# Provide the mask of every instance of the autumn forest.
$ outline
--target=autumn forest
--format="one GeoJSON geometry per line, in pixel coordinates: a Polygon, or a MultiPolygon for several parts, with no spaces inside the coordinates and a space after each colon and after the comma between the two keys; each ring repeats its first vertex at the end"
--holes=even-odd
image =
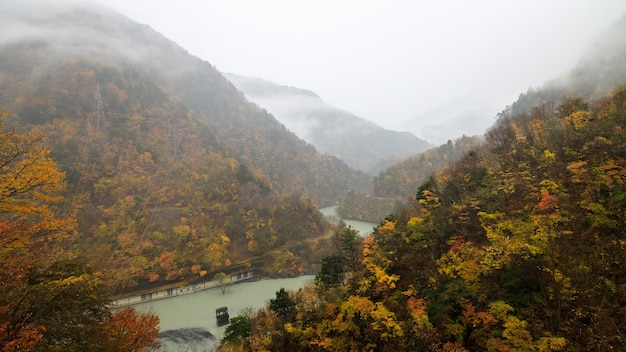
{"type": "Polygon", "coordinates": [[[595,65],[580,66],[569,86],[550,85],[528,92],[503,110],[494,124],[483,136],[466,136],[399,161],[373,178],[298,138],[263,108],[251,103],[210,64],[195,57],[165,37],[112,11],[79,8],[49,16],[20,18],[53,33],[0,44],[0,351],[142,351],[159,349],[159,317],[130,308],[110,309],[111,298],[206,281],[218,276],[256,269],[273,278],[315,274],[314,282],[293,293],[280,288],[264,308],[233,317],[217,350],[221,351],[626,351],[626,116],[626,79],[620,58],[602,66],[604,80],[594,80],[595,65]],[[377,222],[372,236],[363,237],[342,222],[330,224],[318,208],[337,204],[342,217],[377,222]],[[55,31],[76,26],[102,35],[98,42],[80,33],[54,38],[55,31]]]}
{"type": "Polygon", "coordinates": [[[307,351],[556,351],[623,350],[626,308],[623,258],[626,250],[625,229],[626,174],[625,155],[626,87],[621,87],[604,97],[587,103],[580,98],[566,99],[559,104],[538,107],[529,113],[501,120],[485,136],[485,143],[467,153],[452,166],[435,173],[417,189],[411,204],[383,221],[373,235],[360,241],[347,230],[337,233],[337,253],[324,258],[315,285],[283,297],[279,292],[268,308],[248,317],[250,327],[243,333],[233,327],[223,350],[280,350],[291,349],[307,351]]]}

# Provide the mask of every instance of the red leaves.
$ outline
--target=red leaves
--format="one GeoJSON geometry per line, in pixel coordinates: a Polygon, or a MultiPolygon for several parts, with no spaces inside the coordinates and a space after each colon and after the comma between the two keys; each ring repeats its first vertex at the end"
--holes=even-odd
{"type": "Polygon", "coordinates": [[[465,239],[463,237],[459,237],[455,236],[452,239],[452,244],[451,242],[450,249],[454,251],[458,251],[460,249],[461,245],[465,243],[465,239]]]}
{"type": "Polygon", "coordinates": [[[0,322],[0,352],[9,351],[27,351],[32,349],[43,337],[43,332],[47,331],[45,326],[34,327],[31,323],[27,326],[23,327],[16,331],[11,331],[10,322],[0,322]]]}
{"type": "Polygon", "coordinates": [[[549,192],[545,190],[542,190],[541,193],[542,197],[539,203],[538,204],[538,209],[539,211],[548,212],[558,208],[558,207],[557,203],[558,199],[556,196],[549,194],[549,192]]]}

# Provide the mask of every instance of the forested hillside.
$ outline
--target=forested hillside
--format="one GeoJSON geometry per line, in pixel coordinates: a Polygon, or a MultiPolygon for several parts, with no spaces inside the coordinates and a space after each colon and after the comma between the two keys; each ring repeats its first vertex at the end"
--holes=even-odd
{"type": "Polygon", "coordinates": [[[470,150],[479,146],[484,141],[475,135],[474,137],[463,137],[440,146],[415,155],[393,165],[387,169],[379,173],[373,180],[373,195],[377,197],[398,198],[405,198],[407,194],[411,194],[434,173],[446,167],[460,158],[470,150]]]}
{"type": "Polygon", "coordinates": [[[485,145],[476,148],[419,187],[410,205],[384,221],[373,235],[360,242],[348,229],[337,236],[339,252],[324,259],[315,286],[295,293],[278,292],[267,308],[252,316],[239,318],[250,323],[248,330],[229,329],[224,340],[223,350],[372,351],[614,351],[626,349],[626,267],[622,263],[626,250],[626,85],[601,98],[588,102],[580,98],[568,98],[555,105],[540,105],[528,113],[501,119],[485,136],[485,145]]]}
{"type": "MultiPolygon", "coordinates": [[[[333,204],[347,188],[364,188],[370,180],[363,174],[353,170],[340,160],[322,155],[288,131],[269,114],[248,101],[210,64],[191,55],[183,49],[146,26],[138,24],[118,14],[97,6],[52,10],[43,14],[18,12],[12,20],[18,23],[1,23],[10,33],[14,27],[25,26],[24,34],[6,42],[2,52],[8,59],[2,70],[14,81],[3,81],[5,108],[15,114],[20,114],[25,102],[18,99],[16,95],[35,95],[58,87],[33,85],[32,78],[43,82],[47,71],[55,71],[55,66],[83,60],[94,66],[103,66],[104,70],[116,69],[130,80],[146,81],[152,90],[143,94],[151,100],[143,102],[145,109],[151,102],[178,104],[187,108],[193,119],[206,125],[223,146],[241,158],[252,171],[263,172],[280,193],[303,193],[320,205],[333,204]]],[[[108,90],[106,82],[101,82],[105,114],[128,114],[128,98],[114,89],[108,90]]],[[[100,75],[81,81],[84,95],[91,92],[83,113],[95,114],[95,88],[98,80],[107,78],[100,75]]],[[[63,114],[63,106],[57,106],[55,110],[46,111],[49,100],[30,108],[32,112],[47,112],[48,119],[63,114]]]]}
{"type": "Polygon", "coordinates": [[[97,7],[44,7],[35,11],[14,9],[15,13],[0,25],[8,36],[0,42],[0,105],[10,113],[7,123],[21,131],[36,131],[46,135],[51,154],[68,178],[63,200],[56,212],[77,218],[77,238],[71,245],[74,254],[116,280],[120,289],[183,280],[195,280],[243,261],[285,274],[296,274],[319,260],[319,250],[302,244],[301,240],[321,236],[327,226],[316,205],[334,204],[348,188],[365,187],[368,178],[335,158],[324,156],[289,132],[270,115],[245,100],[238,91],[209,64],[192,56],[148,27],[137,24],[113,12],[97,7]]]}
{"type": "Polygon", "coordinates": [[[432,174],[446,168],[471,150],[480,146],[483,142],[482,138],[465,136],[456,140],[411,156],[395,163],[388,168],[379,172],[377,176],[373,177],[371,188],[366,192],[349,190],[339,202],[338,212],[342,217],[378,223],[388,215],[397,211],[406,205],[409,196],[430,178],[432,174]]]}

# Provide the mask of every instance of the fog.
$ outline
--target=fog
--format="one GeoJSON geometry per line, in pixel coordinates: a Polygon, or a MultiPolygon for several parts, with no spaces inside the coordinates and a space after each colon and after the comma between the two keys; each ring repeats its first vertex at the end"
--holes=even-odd
{"type": "MultiPolygon", "coordinates": [[[[56,1],[44,0],[18,0],[0,3],[0,46],[25,41],[34,45],[45,42],[48,57],[46,61],[51,65],[55,65],[55,53],[88,56],[97,54],[102,61],[113,60],[123,57],[140,64],[158,64],[156,53],[163,50],[163,45],[169,45],[171,53],[179,53],[182,58],[187,53],[174,42],[165,38],[154,39],[153,31],[148,25],[140,24],[110,8],[96,3],[73,0],[60,0],[56,1]]],[[[184,71],[190,68],[181,64],[179,67],[170,66],[170,72],[184,71]]]]}
{"type": "MultiPolygon", "coordinates": [[[[510,2],[491,0],[474,1],[448,0],[436,2],[406,1],[387,2],[365,1],[336,1],[297,2],[285,0],[254,1],[232,0],[227,1],[93,0],[161,33],[191,53],[212,64],[220,71],[267,79],[278,84],[313,90],[326,103],[371,121],[387,129],[411,132],[431,142],[440,143],[465,135],[480,134],[494,122],[496,115],[530,87],[537,87],[571,69],[577,62],[587,47],[626,12],[626,2],[619,0],[569,0],[510,2]]],[[[97,30],[62,30],[49,23],[42,27],[32,25],[40,13],[58,12],[75,6],[76,0],[3,0],[0,4],[0,44],[21,38],[43,36],[62,38],[74,36],[91,36],[98,39],[97,30]]],[[[105,42],[99,44],[138,60],[153,59],[149,42],[138,48],[129,44],[119,32],[122,45],[105,42]]],[[[90,50],[73,46],[72,50],[90,50]]],[[[131,25],[124,22],[119,27],[131,25]]]]}
{"type": "Polygon", "coordinates": [[[309,89],[317,93],[326,103],[372,121],[386,128],[412,131],[420,137],[439,143],[464,134],[474,134],[487,128],[502,109],[530,87],[536,87],[573,67],[586,47],[626,11],[626,2],[619,0],[537,0],[516,2],[493,0],[470,1],[450,0],[433,2],[413,1],[324,1],[306,2],[282,0],[256,1],[231,0],[227,1],[148,1],[102,0],[106,4],[153,28],[179,43],[191,53],[211,62],[221,71],[262,78],[284,85],[309,89]],[[435,115],[435,111],[469,111],[473,112],[471,119],[462,114],[435,115]],[[449,106],[467,102],[467,106],[449,106]]]}

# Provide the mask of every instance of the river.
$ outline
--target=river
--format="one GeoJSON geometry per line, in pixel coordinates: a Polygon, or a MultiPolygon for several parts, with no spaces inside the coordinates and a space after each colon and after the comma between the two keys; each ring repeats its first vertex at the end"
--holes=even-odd
{"type": "MultiPolygon", "coordinates": [[[[366,236],[372,233],[374,226],[379,225],[377,224],[363,221],[348,219],[342,219],[346,225],[350,226],[359,232],[361,236],[366,236]]],[[[337,210],[338,206],[337,205],[333,206],[318,209],[325,217],[329,218],[333,218],[340,219],[339,215],[337,214],[337,210]]]]}
{"type": "MultiPolygon", "coordinates": [[[[214,288],[164,299],[150,301],[133,305],[139,312],[151,312],[160,318],[161,341],[162,345],[159,351],[208,351],[217,345],[227,326],[218,327],[216,322],[215,311],[218,307],[227,306],[231,318],[236,316],[246,309],[250,308],[257,309],[264,307],[270,299],[275,297],[275,293],[282,288],[295,291],[302,287],[306,282],[312,282],[313,276],[302,276],[297,278],[279,279],[270,279],[251,282],[246,282],[228,286],[224,295],[221,288],[214,288]]],[[[345,223],[359,232],[362,237],[372,233],[375,224],[356,220],[342,219],[345,223]]],[[[323,216],[339,218],[336,212],[337,205],[320,209],[323,216]]]]}
{"type": "Polygon", "coordinates": [[[313,276],[302,276],[297,278],[277,279],[270,279],[243,283],[227,286],[224,294],[220,287],[165,299],[151,301],[134,305],[134,308],[141,312],[151,312],[160,318],[159,326],[162,334],[162,348],[158,351],[207,351],[218,343],[227,326],[217,327],[215,312],[218,307],[227,306],[231,318],[236,316],[248,307],[256,309],[264,307],[269,300],[275,297],[275,293],[282,288],[295,291],[302,287],[308,281],[312,281],[313,276]],[[210,339],[209,332],[217,338],[210,339]]]}

